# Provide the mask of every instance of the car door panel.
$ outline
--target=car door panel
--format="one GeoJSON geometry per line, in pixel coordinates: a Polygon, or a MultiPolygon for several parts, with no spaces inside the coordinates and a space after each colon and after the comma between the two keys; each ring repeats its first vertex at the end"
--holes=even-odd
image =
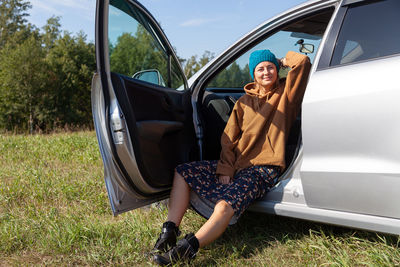
{"type": "Polygon", "coordinates": [[[301,169],[301,177],[307,204],[312,207],[385,217],[400,218],[400,208],[397,204],[400,199],[398,191],[400,184],[400,158],[398,137],[400,130],[397,122],[400,118],[397,100],[400,96],[397,70],[400,63],[399,51],[399,30],[400,20],[397,12],[400,2],[393,0],[385,1],[344,1],[335,22],[336,26],[330,33],[326,45],[323,50],[320,64],[310,80],[303,104],[303,130],[304,154],[301,169]],[[377,21],[370,20],[370,14],[377,14],[377,21]]]}
{"type": "Polygon", "coordinates": [[[192,118],[191,93],[187,88],[187,83],[172,47],[156,21],[141,4],[136,1],[114,0],[99,1],[97,2],[96,21],[96,47],[97,71],[92,84],[92,106],[96,131],[104,164],[106,185],[113,213],[118,214],[167,197],[172,181],[175,165],[196,157],[195,137],[192,118]]]}
{"type": "Polygon", "coordinates": [[[165,121],[181,120],[185,120],[185,109],[183,106],[183,99],[185,92],[159,86],[133,79],[128,77],[124,77],[122,78],[125,88],[126,86],[126,97],[129,99],[131,108],[137,121],[148,120],[167,120],[165,121]]]}
{"type": "Polygon", "coordinates": [[[400,63],[400,56],[383,59],[318,71],[314,74],[308,86],[303,105],[303,130],[304,154],[301,175],[307,204],[314,207],[338,210],[396,218],[400,218],[400,207],[392,204],[400,201],[398,190],[400,183],[400,146],[398,139],[400,128],[396,122],[400,120],[400,110],[396,108],[400,93],[396,79],[397,67],[400,63]],[[386,80],[376,77],[376,69],[384,69],[386,80]],[[333,82],[326,83],[327,79],[333,82]]]}
{"type": "MultiPolygon", "coordinates": [[[[114,107],[110,101],[103,96],[108,94],[104,92],[101,83],[100,76],[97,72],[93,77],[92,86],[92,107],[96,133],[104,166],[104,177],[112,211],[114,215],[122,213],[129,210],[149,204],[156,199],[161,199],[167,197],[168,191],[159,193],[155,197],[154,192],[142,179],[134,160],[131,161],[135,164],[126,165],[123,169],[120,168],[121,164],[118,157],[115,157],[117,149],[121,149],[116,141],[114,142],[112,127],[106,121],[112,120],[113,112],[114,107]],[[127,179],[128,175],[124,175],[127,171],[137,179],[134,185],[131,180],[127,179]],[[147,199],[151,193],[152,199],[147,199]]],[[[123,150],[128,157],[132,155],[125,145],[123,150]]],[[[129,142],[125,134],[122,138],[122,142],[129,142]]]]}
{"type": "MultiPolygon", "coordinates": [[[[178,91],[171,89],[163,88],[127,77],[112,73],[112,80],[115,93],[122,112],[126,118],[127,127],[130,131],[130,136],[132,139],[132,145],[135,152],[135,159],[143,176],[147,177],[148,184],[154,187],[166,187],[171,186],[174,167],[178,164],[189,160],[189,152],[187,147],[189,142],[192,126],[190,113],[192,108],[188,104],[185,111],[183,98],[189,97],[187,91],[178,91]]],[[[123,163],[124,166],[129,163],[123,163]]]]}

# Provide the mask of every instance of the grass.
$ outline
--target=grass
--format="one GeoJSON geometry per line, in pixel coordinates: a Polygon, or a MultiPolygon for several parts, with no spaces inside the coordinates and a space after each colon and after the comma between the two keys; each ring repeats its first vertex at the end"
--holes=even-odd
{"type": "MultiPolygon", "coordinates": [[[[139,209],[113,218],[111,213],[103,180],[103,169],[94,132],[79,132],[77,133],[26,136],[22,135],[0,135],[0,266],[43,266],[152,266],[148,253],[153,244],[167,213],[164,206],[139,209]]],[[[211,245],[201,250],[192,265],[199,266],[400,266],[399,237],[337,227],[282,217],[246,212],[237,224],[229,228],[221,238],[211,245]]],[[[196,231],[205,220],[190,210],[185,217],[181,227],[183,232],[196,231]]]]}

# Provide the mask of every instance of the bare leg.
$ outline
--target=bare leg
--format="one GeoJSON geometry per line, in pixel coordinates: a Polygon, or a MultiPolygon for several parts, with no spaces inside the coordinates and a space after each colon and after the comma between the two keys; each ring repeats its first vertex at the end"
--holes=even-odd
{"type": "Polygon", "coordinates": [[[189,198],[190,188],[184,179],[179,173],[175,172],[172,189],[170,195],[169,203],[168,216],[167,221],[173,221],[178,227],[180,224],[183,216],[187,209],[189,202],[189,198]]]}
{"type": "Polygon", "coordinates": [[[201,248],[209,244],[218,238],[226,229],[230,221],[234,214],[234,210],[225,200],[221,200],[216,204],[213,212],[211,216],[203,226],[199,230],[195,235],[199,242],[201,248]]]}

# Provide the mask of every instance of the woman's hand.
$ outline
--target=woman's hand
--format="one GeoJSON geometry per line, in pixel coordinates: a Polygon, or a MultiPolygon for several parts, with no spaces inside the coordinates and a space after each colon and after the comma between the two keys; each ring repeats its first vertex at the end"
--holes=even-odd
{"type": "Polygon", "coordinates": [[[225,175],[220,175],[219,178],[219,182],[223,184],[229,184],[231,182],[231,178],[229,176],[225,175]]]}
{"type": "Polygon", "coordinates": [[[287,66],[286,57],[279,59],[279,63],[282,68],[288,67],[287,66]]]}

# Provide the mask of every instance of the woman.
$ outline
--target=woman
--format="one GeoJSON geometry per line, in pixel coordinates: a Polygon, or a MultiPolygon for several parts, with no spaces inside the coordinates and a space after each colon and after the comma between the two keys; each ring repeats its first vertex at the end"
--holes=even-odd
{"type": "Polygon", "coordinates": [[[282,60],[278,61],[273,53],[268,50],[257,50],[250,55],[249,62],[250,75],[255,82],[247,84],[244,88],[246,94],[237,101],[221,138],[222,149],[219,161],[202,161],[182,164],[177,167],[170,196],[167,222],[163,224],[162,231],[154,248],[154,261],[161,265],[166,265],[174,263],[180,260],[189,260],[194,258],[199,248],[206,246],[216,239],[224,232],[233,216],[239,217],[253,201],[264,196],[265,192],[275,184],[280,173],[285,167],[285,145],[291,125],[298,113],[306,87],[307,80],[311,65],[308,57],[291,51],[282,60]],[[189,195],[191,189],[201,197],[215,203],[214,211],[211,216],[196,234],[190,233],[176,244],[176,240],[180,233],[178,228],[189,203],[189,195]],[[291,67],[286,79],[280,80],[278,76],[280,65],[291,67]]]}

